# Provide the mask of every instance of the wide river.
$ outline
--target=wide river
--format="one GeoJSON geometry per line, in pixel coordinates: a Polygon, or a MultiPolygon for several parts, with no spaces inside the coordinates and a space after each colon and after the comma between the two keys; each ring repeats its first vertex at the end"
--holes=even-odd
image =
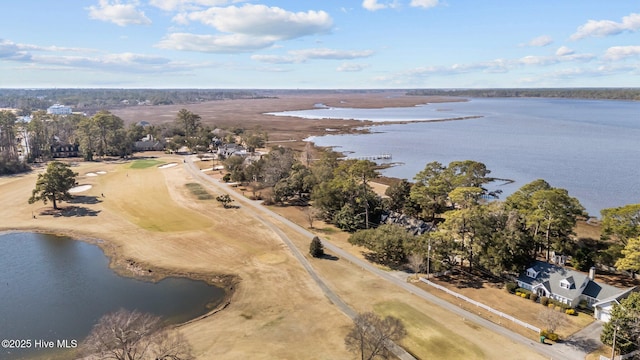
{"type": "Polygon", "coordinates": [[[394,121],[428,120],[475,116],[480,118],[459,121],[429,122],[376,126],[371,128],[372,134],[358,135],[330,135],[310,138],[316,145],[333,147],[352,156],[361,156],[392,153],[391,162],[403,164],[383,170],[383,175],[411,180],[428,162],[437,161],[447,165],[450,161],[471,159],[485,163],[495,177],[513,179],[516,183],[499,186],[504,192],[503,197],[529,182],[539,178],[545,179],[553,186],[567,189],[572,196],[577,197],[591,215],[599,218],[601,209],[640,202],[640,102],[528,98],[473,98],[466,102],[439,103],[406,108],[364,109],[340,108],[324,108],[278,113],[277,116],[295,116],[309,119],[328,118],[370,120],[375,122],[394,121]]]}
{"type": "Polygon", "coordinates": [[[102,315],[122,308],[152,313],[161,316],[171,323],[183,322],[205,313],[220,302],[224,294],[223,290],[200,281],[183,278],[168,278],[156,283],[118,276],[109,267],[109,261],[100,248],[84,242],[56,236],[30,233],[0,234],[0,340],[31,340],[31,348],[22,350],[0,347],[0,359],[15,359],[40,353],[35,347],[35,340],[55,341],[60,340],[75,340],[79,342],[89,333],[92,327],[102,315]]]}

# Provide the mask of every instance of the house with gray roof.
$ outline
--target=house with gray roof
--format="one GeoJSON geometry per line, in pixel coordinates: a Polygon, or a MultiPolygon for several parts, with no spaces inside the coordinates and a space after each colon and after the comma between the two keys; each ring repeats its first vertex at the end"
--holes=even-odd
{"type": "Polygon", "coordinates": [[[595,268],[591,268],[589,274],[587,274],[544,262],[536,260],[525,272],[518,277],[517,282],[519,287],[529,290],[541,297],[544,296],[555,300],[574,308],[584,299],[588,306],[594,308],[594,315],[598,320],[609,321],[608,314],[614,303],[628,296],[635,288],[622,289],[595,281],[595,268]]]}

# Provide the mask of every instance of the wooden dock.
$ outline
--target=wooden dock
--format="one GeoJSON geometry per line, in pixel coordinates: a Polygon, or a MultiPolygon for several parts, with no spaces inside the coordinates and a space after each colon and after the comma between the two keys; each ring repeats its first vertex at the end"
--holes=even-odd
{"type": "Polygon", "coordinates": [[[364,156],[350,157],[346,157],[343,159],[350,160],[370,160],[368,161],[384,160],[391,159],[392,155],[388,153],[384,153],[386,154],[370,155],[364,156]]]}

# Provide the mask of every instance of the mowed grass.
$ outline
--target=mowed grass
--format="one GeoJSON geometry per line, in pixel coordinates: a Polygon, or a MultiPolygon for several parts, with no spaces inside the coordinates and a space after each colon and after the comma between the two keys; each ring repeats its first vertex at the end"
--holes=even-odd
{"type": "Polygon", "coordinates": [[[130,166],[131,169],[143,169],[155,166],[157,166],[164,163],[165,162],[153,159],[142,159],[140,160],[135,160],[130,166]]]}
{"type": "Polygon", "coordinates": [[[415,356],[422,359],[485,359],[485,355],[479,347],[440,324],[427,315],[407,304],[395,301],[377,303],[374,307],[374,311],[381,316],[393,316],[401,319],[409,335],[401,341],[402,346],[415,356]]]}
{"type": "Polygon", "coordinates": [[[192,195],[196,196],[199,200],[210,200],[214,198],[201,184],[197,183],[188,183],[184,185],[188,188],[192,195]]]}
{"type": "Polygon", "coordinates": [[[149,231],[168,232],[187,231],[203,229],[211,225],[211,220],[197,212],[180,206],[172,200],[166,185],[165,179],[158,167],[150,167],[126,175],[121,172],[112,176],[106,176],[99,179],[105,181],[105,205],[115,208],[119,213],[137,225],[149,231]]]}

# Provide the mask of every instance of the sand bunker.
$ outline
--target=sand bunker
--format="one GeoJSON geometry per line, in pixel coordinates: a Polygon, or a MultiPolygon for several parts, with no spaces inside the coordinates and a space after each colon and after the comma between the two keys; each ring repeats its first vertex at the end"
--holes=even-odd
{"type": "Polygon", "coordinates": [[[78,193],[86,191],[92,188],[92,185],[81,185],[71,188],[69,191],[69,193],[78,193]]]}
{"type": "Polygon", "coordinates": [[[97,173],[89,172],[91,173],[86,173],[85,176],[91,177],[95,177],[99,175],[97,173]]]}
{"type": "Polygon", "coordinates": [[[160,169],[163,169],[172,167],[177,166],[177,163],[170,163],[166,164],[159,166],[160,169]]]}

